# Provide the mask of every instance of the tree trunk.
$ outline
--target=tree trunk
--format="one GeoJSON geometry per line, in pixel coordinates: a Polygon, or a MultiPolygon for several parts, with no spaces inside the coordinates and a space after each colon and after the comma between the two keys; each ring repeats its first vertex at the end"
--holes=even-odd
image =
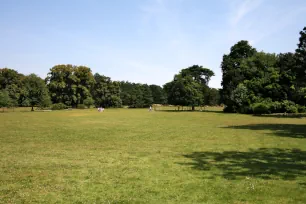
{"type": "Polygon", "coordinates": [[[195,109],[195,106],[192,106],[192,111],[196,110],[195,109]]]}
{"type": "Polygon", "coordinates": [[[33,105],[31,111],[34,111],[34,108],[33,105]]]}

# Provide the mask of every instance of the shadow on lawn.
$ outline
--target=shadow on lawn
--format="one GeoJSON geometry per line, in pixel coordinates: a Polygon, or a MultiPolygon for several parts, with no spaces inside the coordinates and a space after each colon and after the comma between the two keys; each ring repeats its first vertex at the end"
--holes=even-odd
{"type": "Polygon", "coordinates": [[[201,112],[205,113],[203,112],[212,113],[221,113],[225,114],[224,113],[223,111],[207,110],[201,110],[203,111],[195,110],[196,111],[188,110],[156,110],[159,112],[177,112],[175,113],[182,112],[201,112]]]}
{"type": "Polygon", "coordinates": [[[262,117],[277,118],[305,118],[306,116],[306,114],[304,113],[300,113],[298,114],[276,114],[260,115],[253,115],[256,117],[262,117]]]}
{"type": "Polygon", "coordinates": [[[283,137],[300,138],[306,138],[306,125],[302,124],[249,124],[251,125],[232,126],[226,127],[224,128],[239,129],[258,130],[269,130],[274,132],[272,133],[268,133],[270,134],[283,137]]]}
{"type": "Polygon", "coordinates": [[[185,163],[179,163],[182,165],[188,165],[195,169],[205,171],[209,171],[213,173],[213,177],[217,176],[221,176],[227,179],[241,179],[247,177],[252,177],[266,179],[275,179],[292,180],[299,176],[306,176],[306,152],[298,149],[284,149],[274,148],[270,149],[264,148],[258,149],[251,149],[247,152],[232,151],[218,152],[196,152],[189,154],[183,156],[192,160],[191,162],[185,163]]]}

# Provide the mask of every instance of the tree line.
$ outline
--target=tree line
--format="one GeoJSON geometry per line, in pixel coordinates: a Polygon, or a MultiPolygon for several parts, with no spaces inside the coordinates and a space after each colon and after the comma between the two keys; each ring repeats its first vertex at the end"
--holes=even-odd
{"type": "Polygon", "coordinates": [[[255,49],[246,41],[240,41],[231,47],[230,53],[223,56],[221,67],[222,71],[222,88],[221,92],[222,100],[225,105],[224,112],[253,113],[281,113],[285,112],[290,113],[305,112],[306,98],[306,26],[300,33],[299,43],[294,53],[289,52],[279,54],[260,52],[255,49]]]}
{"type": "MultiPolygon", "coordinates": [[[[98,73],[92,74],[91,68],[84,66],[77,66],[68,64],[66,65],[57,65],[51,68],[45,80],[34,74],[26,75],[19,73],[15,70],[7,68],[0,69],[0,107],[14,107],[21,106],[26,107],[30,106],[34,111],[34,107],[43,108],[52,107],[52,109],[63,109],[68,107],[79,108],[89,107],[93,105],[96,107],[118,107],[127,106],[131,108],[142,108],[151,106],[153,104],[168,104],[169,102],[174,105],[201,105],[204,101],[204,94],[210,90],[207,84],[209,80],[205,81],[201,81],[194,68],[200,66],[194,66],[181,72],[185,75],[181,78],[188,78],[187,70],[192,71],[195,78],[192,85],[186,84],[185,90],[190,88],[198,82],[198,86],[202,86],[201,93],[197,93],[200,89],[196,89],[196,94],[202,94],[197,103],[191,99],[195,96],[191,94],[184,96],[181,93],[181,99],[177,99],[175,95],[169,93],[173,90],[168,90],[169,84],[164,88],[160,86],[136,83],[132,83],[127,81],[112,81],[110,77],[105,76],[98,73]]],[[[219,103],[219,91],[216,89],[211,89],[211,95],[206,95],[207,100],[210,105],[215,105],[219,103]]],[[[212,70],[205,69],[206,72],[212,74],[212,70]]],[[[190,78],[189,81],[194,79],[190,78]]]]}

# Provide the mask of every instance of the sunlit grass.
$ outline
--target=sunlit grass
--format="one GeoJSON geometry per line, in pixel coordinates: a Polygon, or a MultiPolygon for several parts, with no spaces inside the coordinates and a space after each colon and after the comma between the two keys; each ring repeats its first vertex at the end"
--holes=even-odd
{"type": "Polygon", "coordinates": [[[227,114],[220,112],[221,108],[214,108],[201,112],[182,112],[162,111],[150,112],[146,109],[108,109],[102,114],[95,110],[83,110],[40,112],[24,112],[17,110],[0,114],[0,203],[7,203],[136,203],[284,203],[306,203],[306,118],[289,118],[257,117],[249,115],[227,114]]]}

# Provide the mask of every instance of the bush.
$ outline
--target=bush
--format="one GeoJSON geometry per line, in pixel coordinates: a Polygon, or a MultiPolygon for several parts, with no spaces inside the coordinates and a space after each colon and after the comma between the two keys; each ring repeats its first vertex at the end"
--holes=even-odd
{"type": "Polygon", "coordinates": [[[269,103],[269,111],[272,113],[283,113],[284,111],[284,110],[283,106],[281,102],[275,101],[277,102],[273,102],[269,103]]]}
{"type": "Polygon", "coordinates": [[[289,113],[298,113],[298,109],[295,105],[291,105],[286,107],[286,112],[289,113]]]}
{"type": "Polygon", "coordinates": [[[291,101],[286,100],[284,101],[283,102],[283,107],[285,112],[290,113],[297,113],[298,111],[298,107],[295,103],[291,101]]]}
{"type": "Polygon", "coordinates": [[[298,112],[301,113],[305,113],[306,111],[306,107],[304,106],[298,105],[298,112]]]}
{"type": "Polygon", "coordinates": [[[52,110],[62,110],[67,108],[67,106],[65,104],[61,103],[55,103],[57,104],[53,104],[51,107],[52,110]]]}
{"type": "Polygon", "coordinates": [[[269,108],[269,106],[265,103],[256,103],[252,105],[253,113],[256,114],[268,114],[270,113],[269,108]]]}
{"type": "Polygon", "coordinates": [[[86,109],[86,106],[83,104],[78,104],[77,107],[77,109],[86,109]]]}

